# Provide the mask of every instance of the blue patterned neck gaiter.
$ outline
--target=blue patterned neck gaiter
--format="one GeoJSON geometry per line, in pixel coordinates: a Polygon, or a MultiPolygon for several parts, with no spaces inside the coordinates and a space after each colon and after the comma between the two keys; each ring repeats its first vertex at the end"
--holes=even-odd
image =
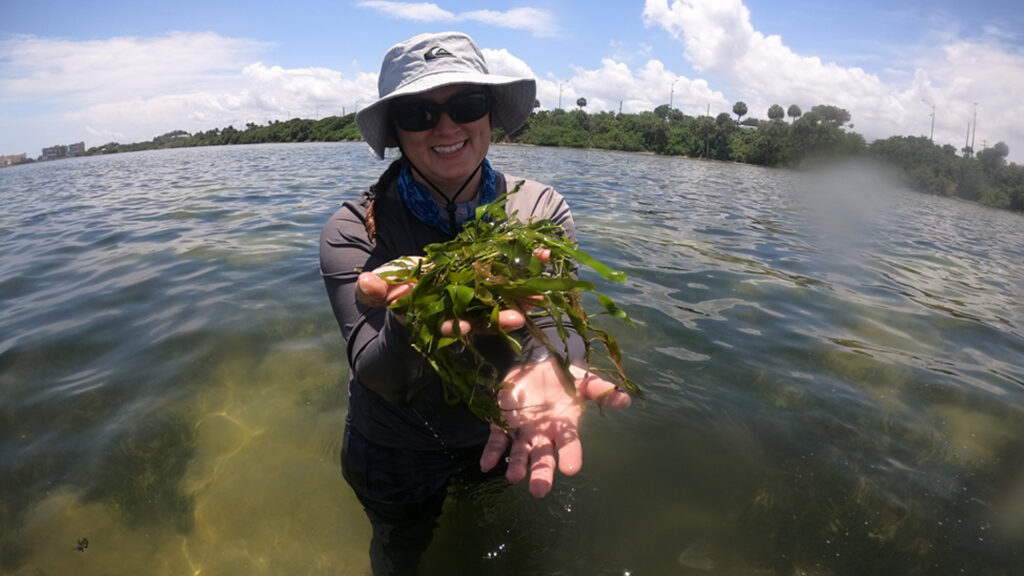
{"type": "MultiPolygon", "coordinates": [[[[399,192],[406,206],[419,220],[452,236],[459,231],[450,230],[450,221],[447,207],[436,200],[425,187],[414,179],[410,165],[406,162],[400,170],[397,181],[399,192]]],[[[466,202],[456,202],[456,210],[455,217],[457,226],[460,230],[463,224],[475,217],[475,210],[480,205],[492,202],[496,197],[495,173],[485,157],[481,167],[481,186],[474,199],[466,202]]]]}

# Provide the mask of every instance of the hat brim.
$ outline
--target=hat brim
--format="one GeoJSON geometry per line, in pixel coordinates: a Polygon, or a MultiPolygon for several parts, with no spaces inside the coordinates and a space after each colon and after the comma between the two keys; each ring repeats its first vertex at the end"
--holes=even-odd
{"type": "Polygon", "coordinates": [[[389,125],[388,110],[391,101],[400,97],[426,93],[437,88],[459,84],[467,84],[488,86],[492,97],[491,116],[492,123],[510,133],[522,126],[532,112],[536,95],[536,84],[533,78],[521,78],[479,73],[453,72],[442,72],[420,77],[360,110],[356,115],[356,123],[364,139],[379,158],[383,158],[385,149],[399,146],[389,125]]]}

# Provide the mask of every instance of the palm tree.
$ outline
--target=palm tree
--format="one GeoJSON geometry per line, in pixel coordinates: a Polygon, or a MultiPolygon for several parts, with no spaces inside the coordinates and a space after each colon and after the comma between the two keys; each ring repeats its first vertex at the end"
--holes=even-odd
{"type": "Polygon", "coordinates": [[[744,101],[739,101],[734,104],[732,109],[733,113],[737,115],[737,122],[739,122],[742,116],[747,114],[748,108],[744,101]]]}
{"type": "Polygon", "coordinates": [[[794,121],[801,116],[802,116],[802,112],[799,106],[793,103],[787,110],[787,115],[794,121]]]}

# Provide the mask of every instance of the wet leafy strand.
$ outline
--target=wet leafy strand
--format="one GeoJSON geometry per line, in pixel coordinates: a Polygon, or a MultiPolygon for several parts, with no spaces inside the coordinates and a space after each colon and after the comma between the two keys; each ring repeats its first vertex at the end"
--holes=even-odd
{"type": "Polygon", "coordinates": [[[447,320],[462,319],[477,328],[483,327],[503,336],[513,351],[520,354],[523,346],[514,334],[500,330],[498,319],[500,310],[526,307],[526,329],[559,361],[571,394],[576,395],[564,348],[549,340],[533,319],[541,315],[551,317],[562,345],[568,340],[570,328],[584,338],[588,366],[594,342],[601,345],[614,370],[607,370],[630,394],[639,395],[639,389],[623,372],[621,348],[609,333],[593,326],[580,300],[583,291],[594,293],[606,313],[632,325],[632,321],[610,298],[597,292],[593,283],[575,278],[576,263],[588,266],[608,280],[623,282],[626,274],[608,267],[577,247],[565,234],[563,227],[549,220],[523,222],[505,213],[505,196],[478,208],[475,216],[452,241],[427,245],[424,259],[400,258],[378,272],[388,283],[416,282],[411,293],[395,302],[391,308],[404,315],[412,346],[423,354],[442,380],[449,401],[464,401],[476,415],[490,422],[503,424],[497,398],[503,375],[476,349],[472,338],[457,331],[453,336],[441,336],[441,325],[447,320]],[[551,255],[546,264],[534,255],[535,248],[550,248],[551,255]]]}

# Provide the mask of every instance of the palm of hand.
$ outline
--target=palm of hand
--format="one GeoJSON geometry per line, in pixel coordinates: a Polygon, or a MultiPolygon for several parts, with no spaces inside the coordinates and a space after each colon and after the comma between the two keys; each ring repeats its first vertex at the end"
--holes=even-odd
{"type": "Polygon", "coordinates": [[[490,437],[481,458],[481,467],[486,471],[494,467],[509,446],[507,478],[514,483],[521,481],[530,473],[530,492],[537,497],[545,496],[552,488],[556,463],[562,474],[573,475],[582,467],[582,447],[579,436],[579,424],[583,411],[582,401],[586,399],[599,400],[604,406],[623,407],[628,404],[628,395],[615,389],[614,384],[590,375],[580,378],[576,384],[579,393],[574,397],[567,392],[562,380],[563,376],[553,358],[543,362],[514,369],[506,379],[509,385],[499,393],[498,399],[509,431],[492,424],[490,437]]]}

